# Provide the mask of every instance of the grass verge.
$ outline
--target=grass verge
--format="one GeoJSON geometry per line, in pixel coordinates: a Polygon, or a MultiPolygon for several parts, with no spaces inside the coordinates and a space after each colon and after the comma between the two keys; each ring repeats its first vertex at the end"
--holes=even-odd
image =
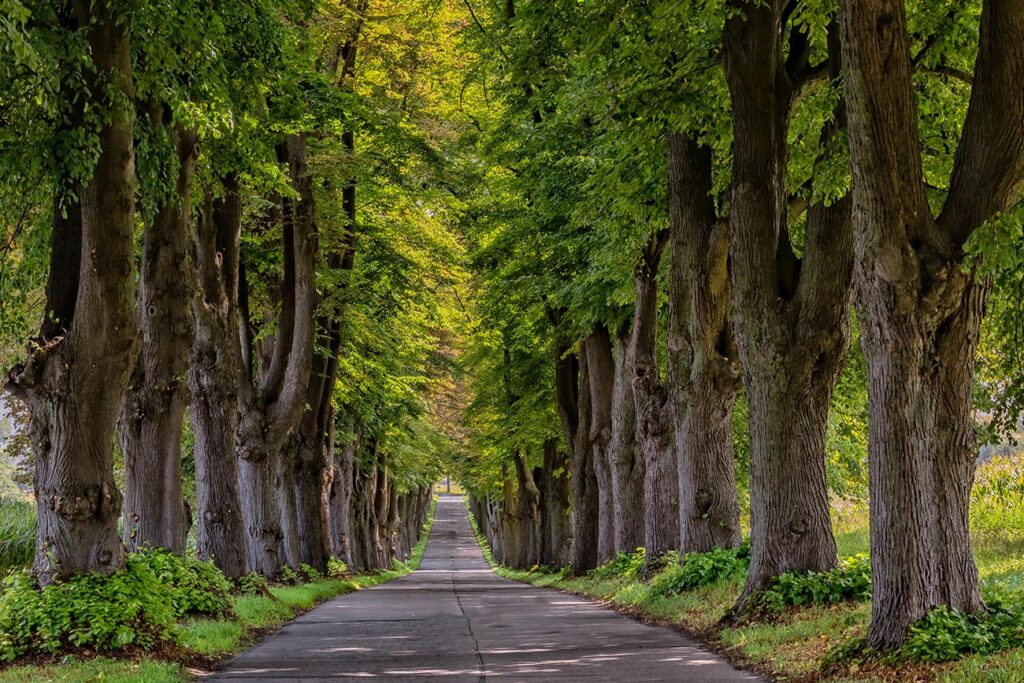
{"type": "Polygon", "coordinates": [[[327,578],[291,586],[270,586],[270,596],[254,595],[233,595],[235,615],[231,618],[215,619],[189,619],[179,622],[176,633],[177,649],[167,652],[123,658],[100,657],[86,651],[78,657],[68,657],[0,668],[0,683],[35,683],[45,681],[64,683],[181,683],[190,680],[269,635],[299,615],[327,599],[387,582],[414,570],[420,565],[434,517],[436,499],[431,508],[421,537],[408,562],[395,561],[390,569],[373,574],[359,575],[341,579],[327,578]]]}
{"type": "MultiPolygon", "coordinates": [[[[807,682],[815,681],[893,683],[916,682],[961,683],[1024,683],[1024,648],[1013,648],[989,655],[974,655],[941,665],[900,662],[849,663],[838,670],[824,672],[821,658],[834,649],[865,637],[870,617],[870,601],[841,602],[837,604],[791,608],[767,620],[724,629],[718,621],[736,601],[744,581],[738,577],[672,595],[659,594],[648,581],[596,571],[578,578],[540,566],[530,570],[515,570],[497,565],[470,511],[470,519],[486,559],[500,576],[537,586],[551,588],[593,599],[644,622],[672,628],[698,641],[740,667],[764,673],[777,680],[807,682]]],[[[981,543],[976,545],[976,558],[984,587],[1024,586],[1024,557],[1019,553],[1007,553],[1005,548],[981,543]]],[[[867,518],[838,521],[836,531],[841,555],[854,555],[868,551],[867,518]]]]}

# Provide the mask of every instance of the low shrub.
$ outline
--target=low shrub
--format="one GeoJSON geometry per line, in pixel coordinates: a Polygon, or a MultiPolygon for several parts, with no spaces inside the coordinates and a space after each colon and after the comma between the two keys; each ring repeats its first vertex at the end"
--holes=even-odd
{"type": "Polygon", "coordinates": [[[292,568],[288,565],[283,565],[279,571],[278,578],[280,582],[286,585],[296,585],[302,582],[301,581],[299,574],[292,568]]]}
{"type": "Polygon", "coordinates": [[[744,544],[738,548],[732,549],[717,548],[703,553],[688,553],[678,561],[670,563],[651,580],[651,592],[655,595],[675,595],[697,588],[744,577],[749,567],[749,545],[744,544]]]}
{"type": "Polygon", "coordinates": [[[332,578],[347,578],[350,573],[348,566],[344,561],[338,558],[332,557],[328,560],[327,571],[327,575],[332,578]]]}
{"type": "Polygon", "coordinates": [[[854,600],[867,600],[871,597],[870,560],[866,554],[859,554],[843,560],[840,567],[826,572],[790,572],[777,577],[757,598],[756,609],[770,613],[780,613],[791,607],[829,604],[854,600]]]}
{"type": "Polygon", "coordinates": [[[27,570],[15,573],[4,580],[0,603],[0,660],[11,660],[27,654],[53,654],[72,649],[110,651],[128,648],[150,649],[172,638],[176,620],[187,614],[221,615],[231,612],[230,584],[212,564],[178,557],[161,549],[127,555],[125,568],[106,578],[97,574],[81,575],[40,589],[34,577],[27,570]]]}
{"type": "Polygon", "coordinates": [[[1019,504],[1024,498],[1024,457],[1018,456],[997,456],[979,465],[971,491],[970,512],[970,526],[975,545],[985,545],[993,547],[1002,553],[1019,553],[1024,551],[1024,505],[1019,504]]]}
{"type": "Polygon", "coordinates": [[[852,663],[860,664],[877,661],[893,666],[900,666],[909,661],[931,664],[949,662],[967,655],[990,655],[1000,651],[1024,646],[1024,594],[1017,592],[1006,593],[995,591],[986,591],[984,596],[987,604],[986,610],[973,614],[963,614],[946,606],[939,606],[910,626],[906,642],[900,649],[890,652],[879,652],[869,647],[865,638],[858,638],[833,649],[821,659],[822,672],[835,672],[852,663]]]}
{"type": "Polygon", "coordinates": [[[613,559],[592,570],[589,574],[592,578],[604,579],[620,577],[630,579],[640,576],[645,562],[646,552],[644,548],[638,548],[635,553],[621,552],[613,559]]]}
{"type": "Polygon", "coordinates": [[[64,582],[39,589],[33,576],[27,571],[15,573],[4,580],[4,591],[0,601],[0,659],[9,661],[26,654],[41,653],[52,654],[73,648],[84,648],[102,651],[122,649],[131,646],[147,649],[170,637],[175,619],[175,608],[170,595],[150,566],[135,555],[128,559],[128,567],[108,578],[96,574],[77,576],[64,582]]]}
{"type": "Polygon", "coordinates": [[[317,569],[308,564],[304,563],[300,565],[300,572],[308,582],[315,582],[320,580],[324,577],[317,569]]]}
{"type": "MultiPolygon", "coordinates": [[[[229,581],[211,561],[200,561],[194,558],[182,558],[163,549],[153,549],[141,554],[145,561],[156,574],[158,579],[166,590],[169,586],[176,617],[195,615],[224,616],[232,611],[231,585],[229,581]]],[[[140,555],[132,555],[132,561],[138,561],[140,555]]]]}
{"type": "Polygon", "coordinates": [[[954,660],[966,654],[988,654],[1015,647],[1024,646],[1024,595],[1006,595],[992,592],[986,594],[987,610],[967,616],[945,606],[938,607],[910,627],[908,639],[898,654],[907,658],[929,663],[939,663],[954,660]]]}
{"type": "Polygon", "coordinates": [[[236,582],[238,592],[245,595],[269,596],[269,581],[259,573],[251,572],[238,578],[236,582]]]}
{"type": "Polygon", "coordinates": [[[35,552],[36,526],[35,512],[33,506],[26,501],[0,498],[0,576],[12,570],[23,569],[31,563],[35,552]]]}

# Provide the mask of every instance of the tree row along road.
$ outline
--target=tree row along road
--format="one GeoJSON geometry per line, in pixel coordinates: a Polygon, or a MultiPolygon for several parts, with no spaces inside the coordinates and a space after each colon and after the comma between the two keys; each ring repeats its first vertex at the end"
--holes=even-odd
{"type": "Polygon", "coordinates": [[[491,572],[476,542],[460,497],[441,496],[422,564],[416,572],[393,582],[333,600],[297,619],[275,635],[230,662],[213,680],[230,681],[358,680],[377,678],[393,681],[439,678],[454,681],[483,681],[489,679],[551,681],[597,680],[610,681],[753,681],[759,678],[739,671],[671,630],[643,625],[597,605],[554,591],[535,588],[501,578],[491,572]]]}

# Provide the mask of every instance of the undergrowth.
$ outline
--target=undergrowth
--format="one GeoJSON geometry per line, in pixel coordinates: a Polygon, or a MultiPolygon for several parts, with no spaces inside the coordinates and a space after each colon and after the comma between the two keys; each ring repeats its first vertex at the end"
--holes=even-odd
{"type": "Polygon", "coordinates": [[[749,564],[749,544],[744,544],[738,548],[732,549],[718,548],[708,552],[700,552],[687,553],[680,559],[676,553],[666,557],[670,560],[664,569],[653,577],[650,583],[652,595],[669,596],[677,595],[695,588],[711,585],[740,578],[746,575],[749,564]]]}
{"type": "MultiPolygon", "coordinates": [[[[237,580],[233,596],[231,583],[212,563],[179,557],[161,549],[128,554],[125,568],[111,576],[81,575],[40,589],[29,570],[14,572],[4,580],[0,600],[0,663],[30,655],[55,656],[49,663],[4,669],[0,674],[0,681],[46,679],[55,662],[73,661],[75,654],[135,656],[153,650],[162,658],[193,654],[218,657],[241,650],[258,631],[280,625],[325,599],[387,581],[416,569],[422,558],[434,511],[432,506],[421,538],[407,564],[396,560],[388,570],[354,577],[342,561],[332,559],[327,569],[338,578],[327,578],[308,564],[292,571],[294,585],[270,585],[264,577],[252,573],[237,580]]],[[[117,662],[101,657],[85,669],[103,670],[104,680],[137,680],[126,672],[139,670],[138,661],[117,662]]],[[[179,665],[172,680],[186,680],[179,665]]]]}
{"type": "Polygon", "coordinates": [[[179,557],[165,551],[147,551],[127,555],[125,568],[108,577],[97,575],[81,575],[39,589],[34,577],[27,569],[5,578],[0,596],[0,659],[9,661],[27,654],[51,654],[78,649],[110,651],[128,648],[149,649],[173,639],[175,622],[183,616],[198,614],[217,616],[231,612],[230,584],[212,564],[179,557]]]}
{"type": "Polygon", "coordinates": [[[843,560],[838,568],[825,572],[790,572],[775,578],[769,586],[759,594],[755,602],[755,610],[771,614],[780,614],[788,608],[832,604],[848,601],[868,600],[871,596],[871,566],[868,554],[860,554],[843,560]]]}

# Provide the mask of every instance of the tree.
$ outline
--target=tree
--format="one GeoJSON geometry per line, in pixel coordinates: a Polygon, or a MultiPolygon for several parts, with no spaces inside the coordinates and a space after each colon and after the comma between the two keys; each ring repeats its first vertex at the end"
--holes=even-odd
{"type": "Polygon", "coordinates": [[[228,577],[239,577],[248,571],[247,541],[238,486],[238,467],[235,448],[238,420],[238,388],[242,372],[241,348],[238,342],[239,322],[238,314],[239,258],[242,208],[237,175],[232,173],[223,179],[219,197],[214,198],[212,190],[206,190],[193,239],[198,293],[192,302],[194,329],[188,372],[191,423],[195,438],[194,453],[198,510],[197,554],[202,559],[212,559],[228,577]]]}
{"type": "Polygon", "coordinates": [[[1018,83],[1024,74],[1024,50],[1018,38],[1024,27],[1024,4],[1007,0],[986,0],[982,3],[978,47],[968,109],[940,212],[933,214],[926,192],[913,79],[913,69],[904,3],[891,0],[841,3],[845,88],[849,109],[856,245],[857,305],[868,372],[870,408],[869,431],[873,604],[868,643],[883,650],[898,647],[906,638],[909,625],[940,604],[969,614],[983,608],[968,532],[968,498],[976,460],[971,388],[978,340],[991,280],[979,274],[976,262],[964,262],[964,246],[973,233],[1018,201],[1024,179],[1024,98],[1018,83]]]}
{"type": "Polygon", "coordinates": [[[729,239],[727,222],[717,217],[713,199],[712,150],[679,133],[668,134],[670,234],[672,257],[670,280],[669,369],[678,469],[680,548],[681,552],[706,552],[716,547],[737,547],[741,541],[733,457],[732,410],[740,385],[737,352],[731,326],[731,303],[728,264],[729,239]]]}
{"type": "Polygon", "coordinates": [[[848,200],[813,200],[807,212],[802,258],[796,254],[791,236],[788,183],[788,131],[796,100],[822,73],[837,69],[837,46],[822,46],[800,11],[781,1],[764,4],[739,2],[724,26],[722,62],[731,97],[734,135],[729,217],[734,324],[743,368],[749,411],[751,446],[751,564],[744,591],[732,614],[743,614],[750,599],[774,577],[791,570],[824,571],[837,565],[837,553],[830,522],[824,453],[828,405],[848,348],[852,239],[848,200]]]}
{"type": "Polygon", "coordinates": [[[46,316],[25,360],[11,371],[7,386],[30,407],[30,431],[36,458],[35,489],[38,525],[35,574],[42,585],[81,572],[113,573],[124,564],[117,526],[123,498],[114,480],[111,446],[118,409],[137,348],[133,298],[132,242],[134,213],[133,138],[133,76],[130,57],[130,18],[106,2],[75,2],[58,8],[59,31],[82,31],[91,59],[81,75],[74,72],[77,65],[64,64],[61,89],[70,98],[80,76],[85,91],[73,100],[66,124],[88,137],[94,160],[87,168],[61,168],[60,189],[55,199],[46,316]],[[87,116],[86,103],[93,109],[87,116]]]}
{"type": "MultiPolygon", "coordinates": [[[[248,340],[242,350],[244,379],[241,383],[241,406],[237,437],[240,495],[247,531],[250,568],[267,576],[275,576],[286,559],[283,544],[284,538],[296,538],[294,530],[282,530],[282,520],[294,520],[294,484],[282,459],[282,451],[290,435],[301,421],[313,358],[316,234],[312,188],[307,163],[307,144],[304,135],[293,133],[277,146],[279,161],[287,165],[293,198],[282,197],[272,211],[269,220],[280,225],[284,259],[282,276],[278,286],[271,285],[272,296],[279,296],[280,306],[270,308],[269,316],[277,321],[277,328],[269,343],[263,344],[257,360],[248,340]],[[274,482],[284,476],[279,487],[274,482]]],[[[239,290],[243,326],[252,330],[253,319],[248,316],[248,288],[239,290]]]]}

